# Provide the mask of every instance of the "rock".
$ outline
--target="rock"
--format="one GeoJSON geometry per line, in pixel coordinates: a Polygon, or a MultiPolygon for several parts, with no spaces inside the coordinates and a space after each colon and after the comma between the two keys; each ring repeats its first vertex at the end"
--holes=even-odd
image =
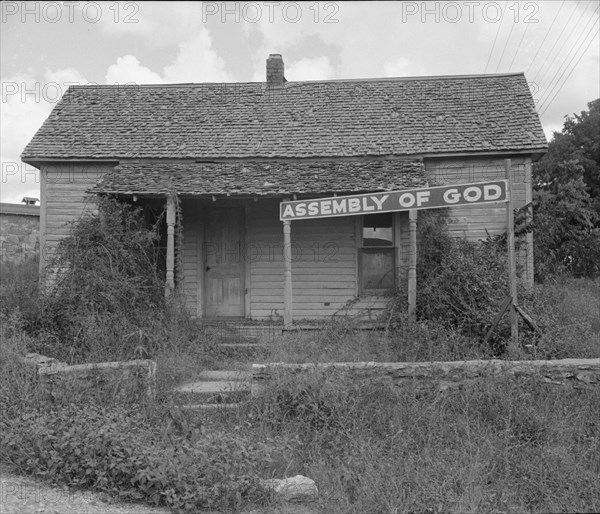
{"type": "Polygon", "coordinates": [[[318,496],[318,489],[315,482],[311,479],[302,475],[298,475],[294,477],[283,479],[270,479],[262,481],[263,486],[273,491],[277,496],[286,501],[293,502],[308,502],[317,500],[318,496]]]}
{"type": "Polygon", "coordinates": [[[66,364],[54,358],[45,356],[37,353],[28,353],[21,361],[28,366],[32,366],[38,369],[49,366],[66,366],[66,364]]]}

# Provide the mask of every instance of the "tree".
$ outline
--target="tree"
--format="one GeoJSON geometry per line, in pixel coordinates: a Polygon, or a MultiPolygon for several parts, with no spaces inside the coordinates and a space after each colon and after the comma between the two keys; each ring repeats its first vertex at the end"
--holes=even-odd
{"type": "Polygon", "coordinates": [[[533,199],[534,219],[533,223],[536,271],[536,278],[543,279],[550,274],[566,271],[579,275],[593,276],[600,273],[600,98],[588,104],[589,111],[582,111],[580,115],[567,116],[561,133],[555,131],[547,153],[533,168],[533,199]]]}

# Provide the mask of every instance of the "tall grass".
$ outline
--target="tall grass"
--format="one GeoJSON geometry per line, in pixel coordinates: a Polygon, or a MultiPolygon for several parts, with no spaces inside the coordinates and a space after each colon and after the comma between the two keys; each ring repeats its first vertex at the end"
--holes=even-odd
{"type": "Polygon", "coordinates": [[[254,423],[259,432],[300,436],[300,442],[290,460],[290,469],[311,476],[321,487],[321,507],[327,512],[385,513],[418,512],[596,512],[600,506],[600,391],[556,387],[534,380],[495,379],[479,380],[460,389],[437,393],[424,393],[409,388],[395,389],[384,382],[350,380],[332,371],[303,376],[281,375],[270,384],[257,401],[265,415],[254,423]]]}
{"type": "MultiPolygon", "coordinates": [[[[272,381],[259,397],[244,401],[237,411],[200,416],[180,406],[172,388],[207,367],[222,367],[229,363],[216,352],[220,337],[189,316],[177,294],[169,304],[163,301],[161,280],[137,277],[153,260],[153,234],[140,224],[135,211],[116,212],[108,231],[101,218],[85,220],[82,238],[68,240],[63,248],[70,261],[82,264],[73,275],[64,275],[54,294],[39,303],[36,292],[37,276],[32,263],[14,265],[1,277],[0,314],[2,341],[0,348],[0,457],[26,472],[153,503],[166,504],[181,512],[195,512],[202,508],[242,508],[250,502],[270,503],[258,479],[303,474],[315,479],[320,489],[319,511],[331,513],[471,512],[600,512],[600,389],[579,389],[514,378],[478,380],[459,389],[439,393],[419,391],[408,386],[398,390],[386,382],[352,380],[331,370],[299,377],[284,374],[272,381]],[[24,353],[35,350],[71,363],[149,357],[157,361],[159,394],[155,404],[115,403],[110,397],[96,403],[43,403],[34,373],[20,361],[24,353]],[[127,262],[126,253],[147,251],[136,263],[127,262]],[[130,239],[123,227],[134,228],[138,236],[130,239]],[[94,274],[85,267],[96,262],[94,274]]],[[[265,360],[293,362],[459,360],[516,356],[505,353],[506,324],[500,327],[491,346],[481,342],[502,293],[486,294],[499,285],[485,273],[486,259],[493,258],[495,271],[502,272],[502,252],[493,244],[480,253],[467,251],[463,260],[448,263],[443,257],[465,249],[460,243],[445,252],[430,255],[435,270],[421,295],[420,320],[408,325],[401,301],[387,314],[385,331],[363,331],[352,318],[333,319],[316,330],[289,333],[269,346],[265,360]],[[467,281],[459,279],[475,265],[477,269],[467,281]],[[437,296],[436,287],[446,288],[437,296]]],[[[520,358],[600,358],[600,281],[559,278],[520,292],[520,302],[541,328],[536,334],[522,324],[520,358]]]]}

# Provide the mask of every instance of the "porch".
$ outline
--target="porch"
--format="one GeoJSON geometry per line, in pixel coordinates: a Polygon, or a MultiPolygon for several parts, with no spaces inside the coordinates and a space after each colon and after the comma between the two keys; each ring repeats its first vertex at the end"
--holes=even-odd
{"type": "Polygon", "coordinates": [[[416,225],[407,212],[347,216],[281,222],[279,210],[282,200],[305,199],[407,188],[424,183],[424,170],[421,160],[365,160],[355,161],[219,163],[123,163],[104,178],[94,191],[128,198],[141,205],[166,208],[166,295],[176,287],[183,293],[187,309],[200,319],[213,320],[267,322],[288,329],[339,315],[359,317],[369,324],[374,324],[387,304],[390,292],[396,290],[407,292],[407,280],[411,256],[411,233],[415,233],[416,225]]]}
{"type": "Polygon", "coordinates": [[[181,202],[182,222],[182,235],[178,282],[183,292],[187,308],[198,317],[207,320],[227,320],[242,325],[247,332],[254,330],[250,320],[290,328],[293,324],[309,328],[314,326],[314,322],[334,316],[354,316],[368,323],[375,323],[388,301],[390,292],[396,289],[406,290],[409,261],[409,226],[408,213],[298,221],[290,224],[286,242],[285,226],[279,219],[279,199],[273,198],[252,200],[215,198],[210,200],[183,198],[181,202]]]}

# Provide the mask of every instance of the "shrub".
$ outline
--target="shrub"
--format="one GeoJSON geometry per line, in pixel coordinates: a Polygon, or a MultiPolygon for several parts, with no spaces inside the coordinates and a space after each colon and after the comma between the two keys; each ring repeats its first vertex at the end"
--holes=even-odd
{"type": "MultiPolygon", "coordinates": [[[[450,236],[447,229],[447,216],[443,213],[425,213],[419,218],[417,276],[418,291],[417,300],[417,318],[426,324],[433,323],[451,332],[457,331],[468,341],[479,341],[483,339],[508,292],[506,253],[502,240],[492,238],[476,243],[450,236]]],[[[493,352],[502,352],[509,328],[505,318],[503,323],[496,329],[490,342],[493,352]]],[[[406,308],[405,292],[401,291],[395,298],[397,313],[404,313],[406,308]]],[[[399,330],[405,330],[406,321],[398,315],[391,323],[399,330]]]]}
{"type": "MultiPolygon", "coordinates": [[[[269,495],[259,484],[258,476],[269,476],[273,461],[280,459],[281,454],[291,451],[290,443],[281,438],[251,438],[239,432],[200,433],[200,429],[181,432],[168,431],[170,425],[157,425],[157,419],[148,419],[142,413],[116,406],[104,408],[93,405],[79,405],[37,412],[26,410],[13,420],[5,420],[6,425],[1,436],[1,458],[15,464],[20,471],[80,487],[92,487],[123,499],[141,500],[157,505],[167,505],[177,512],[196,512],[201,509],[234,508],[247,501],[265,501],[269,495]]],[[[164,412],[156,415],[165,419],[164,412]]]]}
{"type": "Polygon", "coordinates": [[[0,420],[11,419],[24,409],[33,408],[39,404],[40,397],[38,393],[36,378],[34,371],[30,366],[25,365],[22,359],[27,352],[27,348],[32,345],[32,339],[24,329],[26,325],[18,309],[8,316],[0,312],[0,420]]]}
{"type": "Polygon", "coordinates": [[[18,311],[24,323],[24,327],[31,331],[35,326],[39,320],[39,304],[38,300],[39,288],[39,262],[37,258],[32,258],[24,261],[14,262],[7,261],[0,264],[0,316],[9,317],[16,311],[18,311]]]}
{"type": "Polygon", "coordinates": [[[598,211],[598,201],[589,196],[588,187],[581,176],[584,168],[576,161],[566,161],[555,165],[559,178],[542,177],[548,181],[537,184],[533,197],[534,266],[536,279],[540,282],[560,274],[579,276],[597,277],[600,273],[600,215],[598,211]]]}
{"type": "Polygon", "coordinates": [[[43,299],[43,329],[40,335],[40,351],[49,352],[52,356],[69,362],[80,361],[121,359],[132,358],[150,350],[157,337],[164,335],[162,328],[166,311],[163,280],[159,274],[159,256],[157,245],[159,238],[159,223],[147,228],[142,210],[109,198],[100,198],[97,215],[89,213],[73,224],[71,235],[61,241],[48,268],[55,274],[53,281],[48,277],[48,289],[43,299]]]}
{"type": "Polygon", "coordinates": [[[541,331],[535,333],[523,330],[520,334],[523,343],[529,345],[533,358],[540,359],[585,358],[600,358],[600,323],[598,315],[600,304],[600,279],[559,277],[552,280],[548,279],[543,284],[538,284],[531,290],[522,291],[520,301],[535,321],[541,331]]]}

